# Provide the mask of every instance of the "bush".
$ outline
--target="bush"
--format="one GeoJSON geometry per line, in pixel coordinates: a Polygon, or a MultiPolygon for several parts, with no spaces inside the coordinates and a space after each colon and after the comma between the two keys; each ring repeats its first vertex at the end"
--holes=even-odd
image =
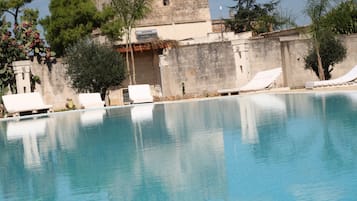
{"type": "Polygon", "coordinates": [[[120,85],[125,78],[125,72],[124,61],[121,55],[108,45],[102,45],[87,38],[79,41],[65,50],[65,60],[67,63],[67,74],[70,78],[72,86],[79,92],[99,92],[104,100],[106,90],[110,87],[120,85]]]}

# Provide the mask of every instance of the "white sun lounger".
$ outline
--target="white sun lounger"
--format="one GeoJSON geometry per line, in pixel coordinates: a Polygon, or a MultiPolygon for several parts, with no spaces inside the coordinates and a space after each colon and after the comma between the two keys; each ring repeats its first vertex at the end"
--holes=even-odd
{"type": "Polygon", "coordinates": [[[282,68],[280,67],[264,71],[259,72],[245,85],[239,88],[218,90],[220,91],[217,92],[222,95],[230,95],[239,94],[239,92],[248,91],[256,91],[266,89],[270,87],[278,78],[281,74],[282,72],[282,68]]]}
{"type": "Polygon", "coordinates": [[[98,93],[80,93],[78,97],[81,108],[87,109],[90,108],[103,108],[105,104],[105,103],[101,98],[100,94],[98,93]]]}
{"type": "Polygon", "coordinates": [[[152,95],[150,86],[147,84],[143,84],[139,85],[129,85],[128,88],[129,98],[131,102],[132,103],[136,104],[137,103],[149,103],[153,102],[153,97],[152,95]]]}
{"type": "Polygon", "coordinates": [[[328,80],[314,81],[310,81],[305,83],[305,88],[310,89],[312,89],[316,87],[321,87],[334,86],[346,84],[353,81],[357,79],[357,64],[356,66],[352,68],[349,72],[342,76],[335,79],[328,80]]]}
{"type": "Polygon", "coordinates": [[[6,95],[2,96],[3,103],[7,112],[8,117],[9,116],[19,116],[24,113],[30,113],[32,114],[46,112],[51,112],[52,110],[52,105],[46,105],[43,101],[42,97],[41,96],[38,92],[34,92],[32,93],[26,93],[16,94],[6,95]]]}
{"type": "Polygon", "coordinates": [[[280,68],[276,68],[264,71],[259,72],[253,77],[251,81],[250,81],[245,85],[240,88],[240,91],[253,91],[262,90],[270,87],[277,79],[281,74],[282,72],[282,68],[278,67],[280,68]]]}

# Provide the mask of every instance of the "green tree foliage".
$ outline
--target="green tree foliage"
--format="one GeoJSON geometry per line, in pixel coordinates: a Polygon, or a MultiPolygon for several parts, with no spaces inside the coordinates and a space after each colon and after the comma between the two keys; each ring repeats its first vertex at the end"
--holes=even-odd
{"type": "Polygon", "coordinates": [[[231,7],[235,12],[234,17],[226,21],[226,26],[232,30],[237,33],[242,32],[248,31],[252,31],[256,34],[261,33],[272,31],[279,29],[283,26],[286,25],[290,26],[294,26],[296,24],[288,17],[284,17],[276,10],[280,2],[279,0],[275,1],[272,1],[268,3],[260,4],[256,3],[256,0],[233,0],[237,2],[237,6],[231,7]]]}
{"type": "MultiPolygon", "coordinates": [[[[20,14],[21,10],[20,9],[24,7],[24,5],[32,2],[32,0],[0,0],[0,7],[1,11],[9,14],[13,16],[14,24],[18,24],[18,18],[20,14]]],[[[1,14],[3,14],[2,12],[1,14]]]]}
{"type": "Polygon", "coordinates": [[[126,60],[127,70],[129,74],[129,80],[130,84],[136,84],[135,76],[135,65],[134,54],[133,49],[131,43],[131,34],[132,28],[134,28],[137,22],[145,17],[149,13],[151,9],[151,5],[152,1],[150,0],[112,0],[111,5],[112,9],[114,10],[115,16],[118,20],[120,20],[123,26],[124,33],[127,37],[126,38],[126,50],[130,49],[131,60],[132,68],[132,74],[130,69],[129,55],[127,50],[126,55],[126,60]]]}
{"type": "MultiPolygon", "coordinates": [[[[331,73],[335,64],[342,61],[346,56],[346,48],[342,45],[340,41],[335,38],[335,37],[330,35],[324,34],[320,39],[320,55],[321,57],[323,70],[325,79],[327,79],[327,80],[331,78],[331,73]]],[[[318,64],[316,50],[317,49],[313,48],[305,59],[305,68],[308,69],[312,69],[319,78],[318,64]]]]}
{"type": "Polygon", "coordinates": [[[112,86],[118,86],[125,78],[125,65],[122,56],[108,45],[101,45],[89,39],[82,39],[65,50],[65,60],[67,64],[67,75],[70,77],[72,86],[80,92],[100,92],[103,99],[107,89],[112,86]]]}
{"type": "Polygon", "coordinates": [[[313,48],[305,58],[305,68],[309,68],[313,70],[320,80],[324,80],[332,78],[330,74],[333,69],[334,64],[340,62],[345,58],[346,54],[346,50],[339,40],[335,38],[333,30],[331,26],[331,19],[335,18],[334,15],[339,14],[329,10],[330,4],[330,0],[309,0],[307,6],[306,12],[311,19],[312,23],[310,26],[310,31],[312,35],[312,40],[313,48]],[[330,16],[328,20],[328,16],[330,16]]]}
{"type": "Polygon", "coordinates": [[[325,22],[330,29],[335,33],[340,34],[350,34],[357,33],[357,1],[355,0],[349,0],[344,2],[343,2],[336,7],[331,10],[326,16],[325,22]]]}
{"type": "Polygon", "coordinates": [[[104,12],[99,12],[95,6],[94,2],[91,0],[51,0],[49,7],[51,15],[44,18],[40,20],[40,24],[44,27],[46,39],[56,53],[61,56],[63,55],[65,48],[76,42],[80,39],[92,33],[93,30],[100,27],[108,21],[108,18],[112,17],[113,13],[108,9],[104,9],[104,12]]]}
{"type": "Polygon", "coordinates": [[[40,38],[40,34],[36,27],[38,15],[38,10],[26,9],[23,8],[26,4],[32,1],[8,0],[0,0],[0,6],[2,11],[2,19],[0,22],[0,89],[5,89],[9,84],[13,92],[15,91],[15,81],[12,66],[12,62],[36,57],[39,61],[43,55],[47,53],[50,57],[49,49],[45,47],[44,41],[40,38]],[[12,24],[10,22],[6,21],[5,14],[8,14],[13,17],[12,24]],[[21,20],[19,23],[19,17],[21,20]]]}
{"type": "Polygon", "coordinates": [[[331,31],[323,24],[323,16],[327,15],[329,4],[330,4],[330,0],[308,0],[307,5],[306,11],[312,22],[310,26],[310,31],[312,35],[313,49],[314,50],[316,54],[317,68],[318,72],[316,73],[319,77],[320,80],[326,80],[323,67],[322,60],[320,53],[320,48],[323,37],[322,38],[323,35],[331,31]]]}

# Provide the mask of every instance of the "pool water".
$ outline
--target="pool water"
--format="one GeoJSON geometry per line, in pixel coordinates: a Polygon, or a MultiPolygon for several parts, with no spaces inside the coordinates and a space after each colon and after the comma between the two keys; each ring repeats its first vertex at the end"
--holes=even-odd
{"type": "Polygon", "coordinates": [[[132,201],[293,201],[351,201],[357,199],[357,93],[352,92],[336,93],[283,94],[274,95],[260,94],[161,104],[145,104],[128,107],[59,113],[48,116],[32,119],[12,120],[0,122],[0,200],[73,201],[82,200],[105,201],[109,200],[132,201]]]}

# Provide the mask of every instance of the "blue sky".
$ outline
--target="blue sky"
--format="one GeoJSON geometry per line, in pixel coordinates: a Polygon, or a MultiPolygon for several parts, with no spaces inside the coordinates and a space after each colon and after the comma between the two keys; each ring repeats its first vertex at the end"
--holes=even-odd
{"type": "MultiPolygon", "coordinates": [[[[304,13],[303,9],[304,10],[307,0],[281,0],[281,5],[279,9],[282,13],[288,13],[295,18],[296,23],[299,25],[304,25],[309,24],[309,20],[304,13]]],[[[211,13],[211,18],[214,19],[220,19],[222,15],[224,18],[228,17],[229,10],[229,6],[235,5],[235,1],[231,0],[209,0],[210,9],[211,13]],[[219,10],[220,6],[222,6],[222,12],[219,10]]],[[[48,15],[49,15],[48,6],[50,0],[34,0],[29,7],[35,8],[39,9],[41,17],[48,15]]],[[[262,3],[269,2],[269,0],[257,0],[257,2],[262,3]]]]}

